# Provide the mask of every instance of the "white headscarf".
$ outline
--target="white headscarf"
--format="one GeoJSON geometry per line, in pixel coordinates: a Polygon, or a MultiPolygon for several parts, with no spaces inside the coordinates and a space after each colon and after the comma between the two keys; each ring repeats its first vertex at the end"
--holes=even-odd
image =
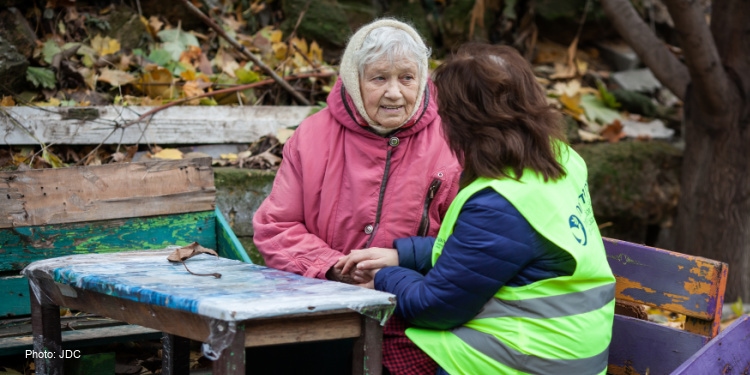
{"type": "MultiPolygon", "coordinates": [[[[364,107],[363,100],[361,95],[358,63],[355,59],[356,52],[360,49],[367,35],[374,29],[381,27],[388,26],[406,31],[418,44],[426,48],[425,44],[418,32],[408,24],[392,19],[381,19],[370,23],[360,28],[350,39],[344,52],[340,66],[340,75],[343,85],[351,97],[358,112],[365,119],[369,125],[381,133],[385,130],[391,131],[396,128],[385,129],[368,116],[364,107]]],[[[423,99],[428,76],[427,71],[427,57],[423,62],[424,70],[419,78],[419,89],[417,99],[413,109],[407,120],[404,124],[399,125],[400,128],[411,119],[418,110],[422,108],[421,103],[423,99]]]]}

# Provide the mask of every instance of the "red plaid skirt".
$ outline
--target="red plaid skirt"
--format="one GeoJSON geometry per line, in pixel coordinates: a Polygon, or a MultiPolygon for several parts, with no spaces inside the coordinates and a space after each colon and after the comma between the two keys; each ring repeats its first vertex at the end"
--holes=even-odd
{"type": "Polygon", "coordinates": [[[402,318],[393,314],[384,326],[383,335],[383,364],[392,375],[434,375],[438,368],[437,363],[412,342],[405,334],[405,330],[410,325],[402,318]]]}

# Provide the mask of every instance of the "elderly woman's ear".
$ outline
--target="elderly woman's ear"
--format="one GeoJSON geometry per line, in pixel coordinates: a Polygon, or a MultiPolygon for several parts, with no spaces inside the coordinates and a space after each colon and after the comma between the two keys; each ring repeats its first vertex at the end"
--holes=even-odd
{"type": "Polygon", "coordinates": [[[353,35],[348,44],[341,62],[340,73],[343,84],[350,96],[360,116],[378,133],[385,134],[409,124],[422,107],[420,104],[426,99],[424,93],[427,83],[428,59],[431,52],[415,29],[408,24],[392,19],[381,19],[364,26],[353,35]]]}

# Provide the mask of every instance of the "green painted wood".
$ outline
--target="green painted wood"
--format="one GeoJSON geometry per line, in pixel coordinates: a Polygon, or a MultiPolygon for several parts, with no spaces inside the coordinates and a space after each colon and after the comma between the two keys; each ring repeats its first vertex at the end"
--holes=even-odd
{"type": "Polygon", "coordinates": [[[2,301],[0,309],[0,317],[21,315],[30,313],[29,291],[29,287],[27,279],[20,275],[12,275],[0,277],[0,301],[2,301]]]}
{"type": "Polygon", "coordinates": [[[216,231],[217,249],[216,249],[220,256],[232,259],[241,260],[248,263],[253,263],[237,237],[223,216],[218,207],[215,208],[216,225],[216,231]]]}
{"type": "MultiPolygon", "coordinates": [[[[223,257],[252,263],[246,251],[221,213],[218,208],[212,211],[102,221],[0,229],[0,301],[0,318],[30,315],[29,289],[27,279],[19,274],[24,267],[33,261],[72,254],[117,252],[144,249],[161,249],[170,245],[187,245],[195,241],[206,248],[215,249],[223,257]]],[[[87,328],[76,331],[63,332],[63,341],[72,347],[92,346],[122,341],[158,338],[160,333],[151,329],[129,325],[124,326],[87,328]]],[[[19,354],[32,347],[32,335],[0,338],[0,356],[19,354]]]]}
{"type": "Polygon", "coordinates": [[[92,222],[0,229],[0,271],[19,271],[33,261],[73,254],[117,252],[144,249],[159,249],[171,245],[187,245],[195,241],[205,247],[214,248],[216,244],[215,211],[204,211],[191,213],[140,218],[120,219],[92,222]]]}

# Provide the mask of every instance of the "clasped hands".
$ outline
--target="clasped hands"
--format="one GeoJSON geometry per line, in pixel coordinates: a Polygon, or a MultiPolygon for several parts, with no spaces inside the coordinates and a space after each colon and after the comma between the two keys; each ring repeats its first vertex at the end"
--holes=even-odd
{"type": "Polygon", "coordinates": [[[399,266],[398,254],[397,249],[372,247],[364,249],[352,250],[351,253],[340,258],[334,266],[328,271],[327,276],[330,280],[339,281],[374,289],[374,278],[376,273],[381,269],[388,266],[399,266]]]}

